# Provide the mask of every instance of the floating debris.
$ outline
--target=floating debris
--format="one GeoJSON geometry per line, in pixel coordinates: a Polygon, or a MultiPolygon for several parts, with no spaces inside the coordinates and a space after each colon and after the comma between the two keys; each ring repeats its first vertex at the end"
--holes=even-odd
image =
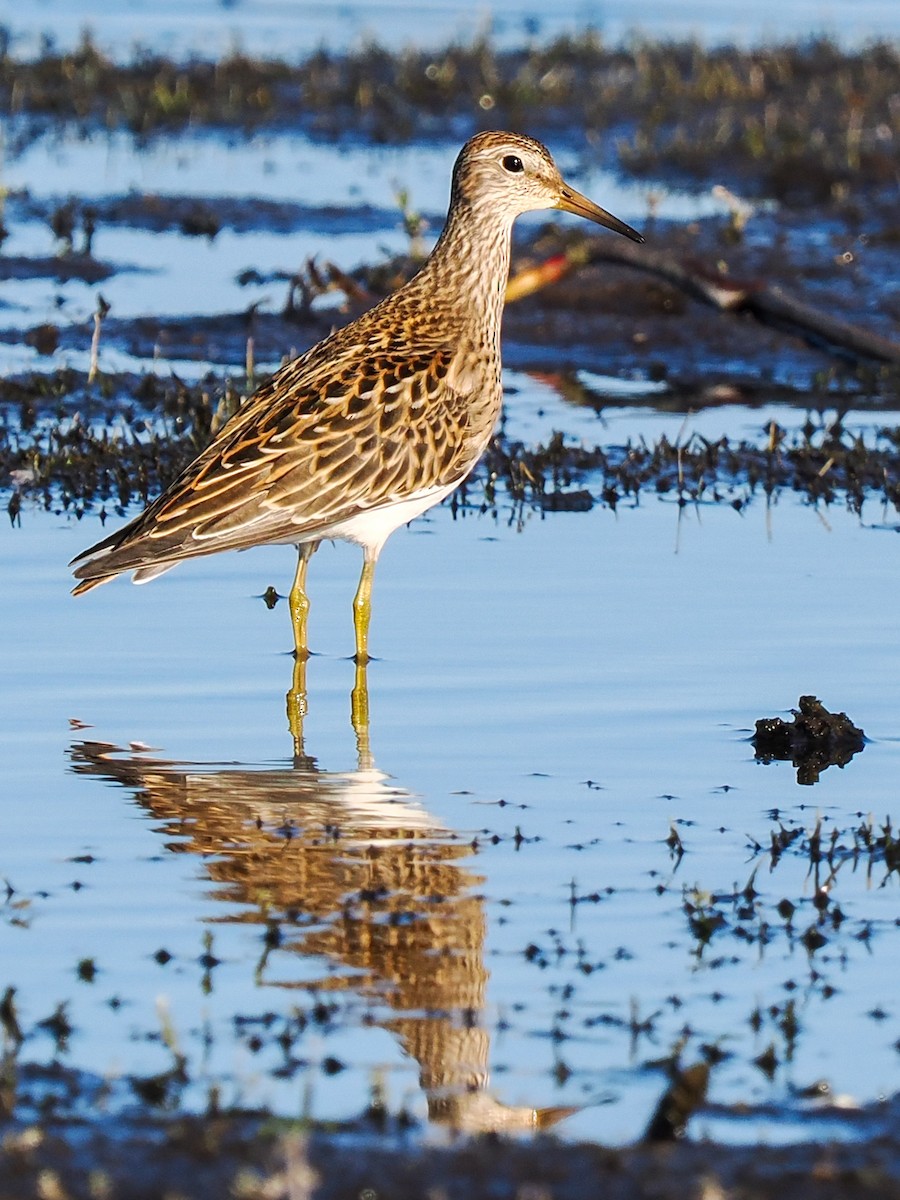
{"type": "Polygon", "coordinates": [[[853,724],[844,712],[832,713],[815,697],[807,695],[799,698],[799,709],[792,709],[794,720],[789,722],[777,717],[758,719],[753,742],[757,760],[766,764],[776,760],[789,760],[797,769],[797,783],[803,785],[810,785],[817,782],[822,771],[833,764],[843,768],[865,745],[865,733],[853,724]]]}

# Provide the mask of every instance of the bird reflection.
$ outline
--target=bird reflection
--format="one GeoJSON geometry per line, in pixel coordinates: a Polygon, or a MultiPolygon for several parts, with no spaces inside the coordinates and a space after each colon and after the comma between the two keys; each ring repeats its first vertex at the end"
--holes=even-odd
{"type": "Polygon", "coordinates": [[[307,711],[306,660],[298,658],[286,704],[294,754],[292,765],[273,769],[214,768],[125,752],[109,743],[79,741],[70,750],[74,771],[114,781],[133,791],[138,802],[162,822],[170,851],[199,854],[216,898],[241,907],[238,915],[221,918],[278,928],[257,969],[262,986],[349,989],[378,1004],[376,1023],[392,1032],[417,1065],[431,1120],[464,1132],[547,1128],[574,1110],[505,1105],[488,1092],[489,1033],[482,1023],[487,975],[484,963],[486,920],[483,899],[475,890],[483,881],[465,864],[473,852],[469,841],[443,826],[409,793],[376,768],[370,747],[368,690],[365,665],[358,664],[350,706],[357,758],[355,769],[335,773],[322,770],[304,746],[303,719],[307,711]],[[287,955],[309,956],[323,965],[321,978],[297,983],[287,955]]]}

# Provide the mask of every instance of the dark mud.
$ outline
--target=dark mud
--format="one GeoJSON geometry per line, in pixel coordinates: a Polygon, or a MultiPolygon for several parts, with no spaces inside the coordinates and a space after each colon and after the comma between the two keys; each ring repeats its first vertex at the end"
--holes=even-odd
{"type": "Polygon", "coordinates": [[[896,1101],[853,1116],[861,1134],[873,1132],[858,1144],[805,1144],[775,1148],[728,1148],[700,1142],[615,1150],[585,1144],[560,1147],[545,1138],[527,1144],[490,1138],[456,1146],[406,1147],[396,1136],[394,1149],[380,1144],[361,1129],[335,1138],[313,1130],[290,1132],[256,1118],[216,1116],[173,1120],[131,1119],[88,1126],[50,1122],[8,1130],[0,1149],[0,1197],[11,1200],[66,1200],[160,1200],[176,1196],[191,1200],[226,1194],[241,1200],[358,1200],[359,1196],[411,1200],[433,1195],[473,1198],[538,1196],[574,1200],[603,1196],[615,1200],[687,1200],[779,1200],[787,1194],[794,1200],[893,1200],[900,1195],[900,1157],[896,1141],[883,1131],[898,1117],[896,1101]]]}
{"type": "MultiPolygon", "coordinates": [[[[508,305],[504,325],[505,365],[525,370],[552,371],[574,360],[588,370],[665,382],[676,392],[730,386],[749,396],[763,387],[779,386],[798,391],[831,389],[895,396],[900,388],[900,239],[896,238],[896,207],[884,198],[872,197],[864,208],[845,202],[799,215],[786,209],[760,209],[737,228],[729,216],[682,224],[650,220],[642,225],[649,246],[687,273],[684,287],[634,264],[610,261],[609,237],[587,237],[580,231],[563,234],[551,224],[530,240],[516,242],[513,275],[566,256],[585,265],[508,305]],[[883,364],[852,346],[831,345],[815,324],[761,323],[742,311],[714,311],[692,284],[696,280],[720,280],[722,286],[754,293],[764,286],[888,341],[896,362],[883,364]]],[[[313,343],[410,277],[419,262],[413,256],[367,263],[348,276],[327,262],[308,262],[291,271],[263,272],[249,262],[237,277],[238,284],[272,284],[268,307],[250,301],[244,311],[207,316],[157,313],[123,320],[112,311],[103,326],[103,341],[144,360],[159,357],[243,367],[251,338],[256,361],[271,364],[313,343]]],[[[372,228],[370,209],[316,209],[283,203],[148,196],[66,201],[66,234],[57,236],[58,257],[0,258],[0,276],[9,279],[47,278],[100,282],[128,266],[96,260],[89,251],[92,235],[106,224],[214,238],[220,230],[282,232],[286,229],[357,232],[372,228]]],[[[47,322],[24,333],[18,327],[4,328],[0,313],[0,341],[13,345],[24,340],[55,350],[84,350],[90,343],[90,323],[53,323],[54,338],[46,339],[47,322]]],[[[8,221],[38,219],[57,229],[60,205],[19,196],[8,199],[8,221]]]]}
{"type": "Polygon", "coordinates": [[[56,261],[65,264],[89,263],[92,240],[97,228],[108,225],[157,232],[177,231],[187,236],[215,238],[223,230],[245,233],[261,231],[285,234],[302,230],[329,236],[368,231],[388,224],[396,215],[363,203],[351,209],[328,205],[319,207],[261,198],[222,197],[214,200],[136,192],[121,196],[102,196],[56,201],[40,201],[26,193],[9,193],[6,202],[9,219],[42,221],[53,229],[60,242],[61,255],[56,261]]]}

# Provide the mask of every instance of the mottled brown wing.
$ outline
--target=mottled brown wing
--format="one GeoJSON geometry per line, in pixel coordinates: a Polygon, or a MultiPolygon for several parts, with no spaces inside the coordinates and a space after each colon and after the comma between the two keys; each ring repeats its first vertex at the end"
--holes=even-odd
{"type": "Polygon", "coordinates": [[[89,579],[94,573],[89,557],[102,548],[95,572],[103,575],[231,548],[320,536],[355,515],[429,488],[451,484],[465,474],[478,450],[468,435],[469,410],[465,397],[449,384],[458,349],[444,345],[412,353],[361,345],[339,355],[343,365],[301,358],[284,366],[226,425],[218,437],[148,509],[125,529],[85,553],[75,575],[89,579]]]}

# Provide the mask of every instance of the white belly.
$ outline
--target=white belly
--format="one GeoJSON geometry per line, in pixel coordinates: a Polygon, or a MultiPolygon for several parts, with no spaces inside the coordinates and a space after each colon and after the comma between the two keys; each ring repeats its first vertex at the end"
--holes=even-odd
{"type": "Polygon", "coordinates": [[[379,551],[391,534],[400,526],[408,523],[451,493],[461,480],[455,480],[451,484],[420,492],[410,497],[363,511],[346,520],[316,532],[315,540],[336,538],[350,541],[374,551],[379,551]]]}

